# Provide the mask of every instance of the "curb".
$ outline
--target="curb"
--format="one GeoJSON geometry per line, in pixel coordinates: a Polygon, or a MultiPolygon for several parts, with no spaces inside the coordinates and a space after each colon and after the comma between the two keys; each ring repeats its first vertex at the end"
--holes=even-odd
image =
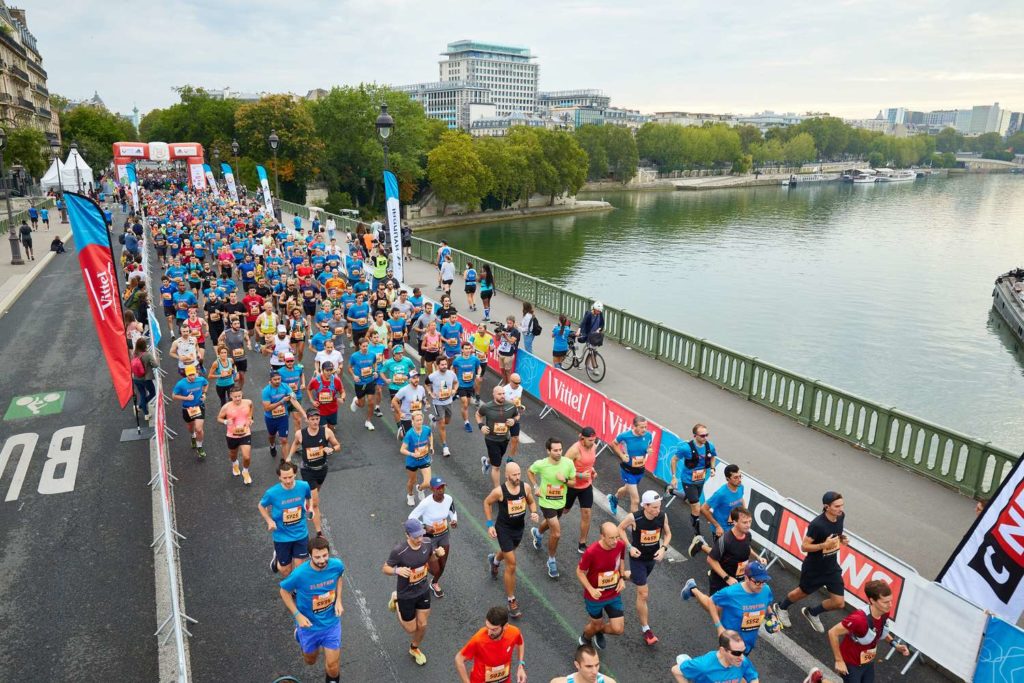
{"type": "MultiPolygon", "coordinates": [[[[0,302],[0,316],[4,316],[10,309],[18,299],[39,276],[51,260],[56,257],[56,253],[48,250],[46,255],[24,276],[22,280],[11,293],[0,302]]],[[[69,226],[67,233],[61,238],[65,245],[72,239],[73,234],[69,226]]]]}

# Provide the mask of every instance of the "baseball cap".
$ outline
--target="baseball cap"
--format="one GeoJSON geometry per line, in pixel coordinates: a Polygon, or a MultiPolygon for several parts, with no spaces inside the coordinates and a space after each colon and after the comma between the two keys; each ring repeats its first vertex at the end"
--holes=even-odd
{"type": "Polygon", "coordinates": [[[396,354],[399,353],[404,353],[404,349],[403,345],[397,345],[392,348],[392,353],[396,354]]]}
{"type": "Polygon", "coordinates": [[[189,366],[185,366],[184,371],[185,375],[197,375],[197,370],[196,366],[192,365],[187,365],[189,366]]]}
{"type": "Polygon", "coordinates": [[[581,430],[580,434],[582,437],[591,438],[596,436],[596,430],[592,427],[586,426],[581,430]]]}
{"type": "Polygon", "coordinates": [[[408,535],[413,538],[418,538],[424,536],[424,528],[422,522],[417,519],[407,519],[403,524],[403,528],[408,535]]]}
{"type": "Polygon", "coordinates": [[[294,354],[290,352],[286,352],[283,356],[284,361],[291,360],[295,360],[295,358],[294,354]]]}
{"type": "Polygon", "coordinates": [[[278,325],[277,330],[278,333],[285,332],[287,332],[287,328],[283,325],[278,325]]]}
{"type": "Polygon", "coordinates": [[[334,370],[335,368],[334,363],[330,361],[326,361],[321,364],[321,369],[324,370],[334,370]]]}
{"type": "Polygon", "coordinates": [[[430,479],[430,488],[435,489],[440,488],[446,486],[446,483],[443,478],[439,476],[436,476],[430,479]]]}
{"type": "Polygon", "coordinates": [[[641,500],[641,505],[647,505],[656,503],[662,501],[662,496],[657,492],[653,490],[648,490],[643,493],[641,500]]]}
{"type": "Polygon", "coordinates": [[[841,494],[835,491],[827,491],[822,498],[822,503],[825,505],[830,505],[837,500],[842,498],[841,494]]]}
{"type": "Polygon", "coordinates": [[[763,563],[756,561],[752,561],[747,564],[745,571],[746,576],[757,581],[769,581],[771,577],[763,563]]]}

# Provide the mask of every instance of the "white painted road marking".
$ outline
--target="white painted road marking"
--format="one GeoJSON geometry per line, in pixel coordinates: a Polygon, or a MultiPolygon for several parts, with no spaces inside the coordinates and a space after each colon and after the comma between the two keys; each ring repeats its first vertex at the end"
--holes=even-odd
{"type": "MultiPolygon", "coordinates": [[[[45,495],[69,492],[74,490],[84,438],[84,424],[57,430],[51,437],[37,490],[41,494],[45,495]]],[[[0,455],[0,476],[2,476],[14,454],[16,448],[20,447],[19,457],[4,502],[14,501],[19,498],[39,437],[37,433],[29,432],[11,436],[4,443],[0,455]]]]}

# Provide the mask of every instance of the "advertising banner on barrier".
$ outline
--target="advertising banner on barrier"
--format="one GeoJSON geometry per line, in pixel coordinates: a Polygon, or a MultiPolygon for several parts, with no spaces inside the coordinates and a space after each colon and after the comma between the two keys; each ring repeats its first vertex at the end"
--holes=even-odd
{"type": "Polygon", "coordinates": [[[1024,632],[1019,628],[996,617],[991,617],[988,622],[981,645],[973,680],[977,683],[1010,683],[1018,680],[1024,669],[1024,632]]]}
{"type": "Polygon", "coordinates": [[[268,178],[265,168],[262,166],[257,166],[256,168],[259,180],[263,198],[265,210],[268,215],[273,216],[274,214],[273,200],[271,194],[268,178]]]}
{"type": "Polygon", "coordinates": [[[229,194],[232,200],[238,202],[238,197],[237,189],[235,182],[233,172],[230,166],[226,163],[222,163],[221,166],[224,179],[228,189],[229,194]]]}
{"type": "Polygon", "coordinates": [[[955,593],[1012,623],[1016,622],[1024,612],[1024,470],[1021,457],[1014,465],[993,496],[983,513],[979,515],[935,580],[955,593]]]}
{"type": "Polygon", "coordinates": [[[127,180],[128,182],[134,210],[138,214],[139,208],[138,195],[139,197],[137,177],[135,166],[134,164],[128,164],[125,168],[127,180]]]}
{"type": "Polygon", "coordinates": [[[202,163],[198,163],[189,163],[191,187],[197,190],[201,190],[206,188],[206,178],[202,163]]]}
{"type": "Polygon", "coordinates": [[[597,430],[603,425],[605,396],[583,382],[560,370],[547,366],[540,383],[540,400],[566,418],[579,425],[593,427],[597,430]]]}
{"type": "MultiPolygon", "coordinates": [[[[598,434],[602,441],[609,443],[613,442],[618,435],[632,428],[633,419],[639,414],[611,399],[605,398],[603,416],[601,426],[598,430],[598,434]]],[[[652,421],[648,420],[647,429],[652,435],[652,455],[645,461],[645,468],[652,473],[656,468],[659,458],[662,429],[652,421]]]]}

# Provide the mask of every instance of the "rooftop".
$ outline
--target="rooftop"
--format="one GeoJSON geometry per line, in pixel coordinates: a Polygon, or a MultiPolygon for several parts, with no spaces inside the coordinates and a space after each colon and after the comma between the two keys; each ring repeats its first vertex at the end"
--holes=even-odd
{"type": "Polygon", "coordinates": [[[448,56],[452,56],[467,52],[475,51],[502,54],[529,59],[535,58],[528,48],[523,47],[502,45],[483,43],[470,40],[462,40],[447,44],[447,51],[440,54],[448,56]]]}

